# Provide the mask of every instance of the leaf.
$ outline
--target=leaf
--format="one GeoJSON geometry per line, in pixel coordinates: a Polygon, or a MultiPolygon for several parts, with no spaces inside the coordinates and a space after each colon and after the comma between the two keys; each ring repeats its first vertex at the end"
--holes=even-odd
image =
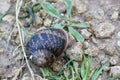
{"type": "Polygon", "coordinates": [[[48,2],[43,2],[42,6],[45,11],[49,14],[54,17],[60,18],[60,14],[59,13],[53,5],[52,5],[48,2]]]}
{"type": "Polygon", "coordinates": [[[56,24],[51,27],[58,29],[63,29],[65,27],[60,24],[56,24]]]}
{"type": "Polygon", "coordinates": [[[84,67],[85,61],[83,61],[81,66],[81,70],[79,71],[81,71],[81,75],[82,79],[84,78],[85,74],[85,65],[84,67]]]}
{"type": "Polygon", "coordinates": [[[64,2],[66,6],[67,10],[67,15],[66,13],[67,18],[69,18],[71,14],[72,6],[73,2],[72,4],[72,0],[64,0],[64,2]]]}
{"type": "Polygon", "coordinates": [[[84,40],[84,39],[80,33],[71,27],[68,27],[69,31],[77,40],[78,41],[79,41],[83,42],[84,40]]]}
{"type": "Polygon", "coordinates": [[[109,63],[107,60],[100,68],[101,69],[97,69],[94,73],[92,77],[92,80],[97,80],[98,77],[102,71],[109,63]]]}
{"type": "Polygon", "coordinates": [[[90,24],[88,23],[82,23],[78,24],[80,23],[75,24],[77,23],[72,23],[71,26],[81,28],[85,28],[90,27],[90,24]]]}

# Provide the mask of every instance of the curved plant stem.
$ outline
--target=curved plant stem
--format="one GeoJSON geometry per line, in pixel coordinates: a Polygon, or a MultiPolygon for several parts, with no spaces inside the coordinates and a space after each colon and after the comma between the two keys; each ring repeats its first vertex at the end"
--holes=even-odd
{"type": "Polygon", "coordinates": [[[18,17],[20,10],[23,0],[17,0],[16,7],[16,24],[18,29],[20,41],[22,48],[25,59],[27,66],[30,72],[32,78],[31,79],[31,80],[35,80],[34,77],[34,73],[31,68],[28,62],[27,58],[24,47],[22,37],[20,25],[20,20],[19,22],[18,17]]]}

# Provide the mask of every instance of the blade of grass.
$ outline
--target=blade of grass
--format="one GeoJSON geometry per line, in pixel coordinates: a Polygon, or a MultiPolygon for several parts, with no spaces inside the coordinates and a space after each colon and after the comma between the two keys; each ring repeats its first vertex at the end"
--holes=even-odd
{"type": "Polygon", "coordinates": [[[66,6],[67,10],[66,16],[69,20],[70,15],[71,16],[72,5],[72,3],[73,5],[72,0],[64,0],[64,2],[66,6]]]}
{"type": "Polygon", "coordinates": [[[69,26],[68,28],[70,33],[75,37],[75,40],[76,38],[78,42],[79,41],[83,42],[84,40],[84,39],[80,33],[73,28],[69,26]]]}
{"type": "Polygon", "coordinates": [[[92,80],[97,80],[98,77],[102,71],[109,63],[109,61],[107,61],[99,68],[101,69],[96,70],[94,74],[92,76],[92,80]]]}
{"type": "Polygon", "coordinates": [[[56,8],[48,2],[42,2],[41,5],[42,3],[42,8],[49,14],[54,17],[60,18],[60,15],[56,8]]]}
{"type": "Polygon", "coordinates": [[[74,73],[75,73],[73,69],[73,66],[70,66],[70,68],[72,75],[72,80],[75,80],[75,76],[74,73]]]}
{"type": "Polygon", "coordinates": [[[58,29],[63,29],[65,27],[60,24],[55,24],[51,27],[58,29]]]}
{"type": "Polygon", "coordinates": [[[85,61],[84,58],[82,62],[81,69],[80,69],[82,80],[84,78],[85,74],[85,67],[84,63],[85,65],[85,61]]]}
{"type": "Polygon", "coordinates": [[[90,27],[90,24],[88,23],[79,23],[81,24],[77,23],[72,23],[71,26],[79,28],[86,28],[90,27]]]}
{"type": "Polygon", "coordinates": [[[62,68],[58,73],[57,75],[60,75],[64,68],[74,60],[72,59],[68,61],[62,68]]]}

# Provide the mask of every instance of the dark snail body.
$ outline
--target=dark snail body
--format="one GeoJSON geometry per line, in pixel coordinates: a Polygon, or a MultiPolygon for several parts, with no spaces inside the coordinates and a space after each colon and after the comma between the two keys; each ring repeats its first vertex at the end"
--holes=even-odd
{"type": "Polygon", "coordinates": [[[46,65],[48,65],[57,57],[65,50],[67,46],[67,41],[68,43],[67,39],[67,35],[64,30],[60,29],[46,28],[47,29],[42,29],[40,30],[36,33],[31,38],[28,42],[26,46],[26,50],[29,56],[34,63],[41,66],[46,65]]]}

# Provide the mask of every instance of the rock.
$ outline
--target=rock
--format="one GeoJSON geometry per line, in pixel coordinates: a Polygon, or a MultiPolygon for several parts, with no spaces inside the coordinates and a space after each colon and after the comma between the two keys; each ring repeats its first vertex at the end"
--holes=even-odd
{"type": "Polygon", "coordinates": [[[114,75],[120,74],[120,66],[112,66],[114,67],[110,67],[110,75],[112,76],[116,76],[114,75]]]}
{"type": "Polygon", "coordinates": [[[111,17],[111,19],[116,21],[117,20],[119,15],[119,11],[114,11],[111,17]]]}
{"type": "Polygon", "coordinates": [[[0,55],[3,55],[4,54],[4,50],[2,49],[0,49],[0,55]]]}
{"type": "Polygon", "coordinates": [[[39,13],[36,14],[40,14],[38,15],[44,19],[46,17],[47,13],[44,11],[46,10],[40,10],[39,13]]]}
{"type": "Polygon", "coordinates": [[[88,47],[89,48],[85,50],[85,54],[88,54],[95,57],[96,56],[99,54],[99,48],[93,45],[92,45],[88,47]]]}
{"type": "Polygon", "coordinates": [[[106,47],[104,49],[104,50],[107,54],[112,56],[114,53],[116,49],[114,45],[115,44],[110,44],[106,45],[106,47]]]}
{"type": "Polygon", "coordinates": [[[80,0],[73,0],[73,12],[76,13],[82,14],[83,13],[87,11],[87,7],[85,3],[84,3],[80,0]]]}
{"type": "Polygon", "coordinates": [[[87,29],[83,29],[82,31],[81,29],[81,33],[85,39],[89,39],[89,38],[91,35],[90,31],[89,33],[87,29]]]}
{"type": "Polygon", "coordinates": [[[3,16],[3,21],[7,21],[12,24],[16,23],[15,22],[15,16],[9,14],[7,15],[4,17],[3,16]]]}
{"type": "Polygon", "coordinates": [[[98,56],[99,60],[102,61],[106,58],[106,56],[104,52],[102,51],[101,51],[98,56]]]}
{"type": "Polygon", "coordinates": [[[35,19],[35,21],[37,28],[40,28],[41,24],[42,26],[43,21],[44,20],[37,15],[35,19]]]}
{"type": "Polygon", "coordinates": [[[110,62],[111,65],[115,65],[119,63],[119,57],[116,55],[115,55],[111,57],[110,62]]]}
{"type": "Polygon", "coordinates": [[[115,29],[115,26],[108,22],[102,22],[104,23],[100,23],[97,27],[94,28],[95,34],[97,38],[106,38],[111,37],[111,36],[113,33],[115,29]]]}
{"type": "Polygon", "coordinates": [[[47,17],[44,21],[44,26],[50,27],[50,26],[52,22],[52,20],[48,18],[47,17]]]}
{"type": "Polygon", "coordinates": [[[58,1],[54,4],[53,4],[57,10],[61,13],[65,12],[66,8],[66,7],[63,0],[56,0],[58,1]]]}
{"type": "Polygon", "coordinates": [[[7,0],[1,0],[0,2],[0,6],[1,10],[0,8],[0,13],[5,14],[5,13],[10,7],[10,2],[7,0]]]}
{"type": "Polygon", "coordinates": [[[67,54],[68,58],[73,59],[77,61],[81,61],[82,59],[83,49],[82,51],[82,46],[81,42],[76,42],[78,43],[73,43],[72,46],[66,49],[66,56],[67,54]]]}
{"type": "Polygon", "coordinates": [[[100,75],[97,80],[103,80],[101,75],[100,75]]]}
{"type": "Polygon", "coordinates": [[[58,70],[62,69],[63,65],[65,64],[65,60],[61,58],[62,59],[59,59],[55,61],[54,62],[52,65],[53,70],[56,71],[60,71],[58,70]]]}
{"type": "Polygon", "coordinates": [[[120,40],[118,41],[117,42],[117,46],[120,47],[120,40]]]}
{"type": "Polygon", "coordinates": [[[119,31],[116,36],[119,40],[120,38],[120,31],[119,31]]]}
{"type": "Polygon", "coordinates": [[[95,34],[96,37],[99,38],[106,38],[111,37],[111,36],[114,32],[115,28],[116,27],[109,22],[102,22],[104,23],[100,23],[97,27],[94,28],[95,34]]]}

